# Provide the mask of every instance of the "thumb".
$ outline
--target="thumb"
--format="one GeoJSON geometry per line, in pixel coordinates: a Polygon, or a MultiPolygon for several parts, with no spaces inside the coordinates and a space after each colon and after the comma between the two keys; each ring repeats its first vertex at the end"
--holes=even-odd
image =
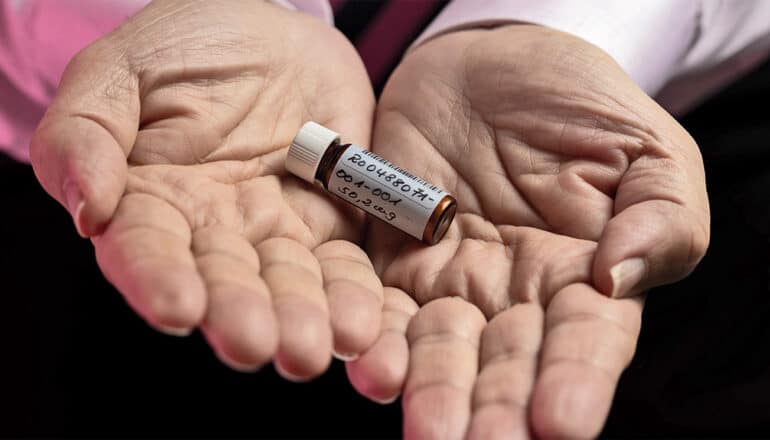
{"type": "Polygon", "coordinates": [[[650,288],[679,280],[691,272],[706,252],[709,240],[709,209],[702,161],[697,145],[682,128],[671,119],[674,131],[678,136],[675,141],[653,138],[643,148],[641,156],[632,162],[622,179],[615,198],[614,216],[605,227],[599,241],[593,268],[593,278],[598,290],[611,297],[626,297],[640,293],[650,288]]]}
{"type": "Polygon", "coordinates": [[[139,101],[137,81],[128,68],[120,60],[120,54],[106,38],[90,46],[77,55],[66,68],[56,96],[34,134],[30,147],[30,155],[35,174],[45,190],[68,209],[81,236],[96,236],[111,218],[124,191],[127,175],[127,157],[136,137],[139,117],[139,101]]]}

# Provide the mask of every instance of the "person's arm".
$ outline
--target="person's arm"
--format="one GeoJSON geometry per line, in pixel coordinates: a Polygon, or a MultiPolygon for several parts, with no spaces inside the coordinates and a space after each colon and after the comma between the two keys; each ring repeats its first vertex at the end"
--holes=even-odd
{"type": "MultiPolygon", "coordinates": [[[[40,0],[0,0],[0,151],[24,162],[29,162],[29,140],[38,122],[52,99],[64,69],[71,58],[84,47],[114,29],[147,4],[150,0],[80,0],[75,8],[71,2],[40,0]]],[[[328,0],[269,0],[288,9],[298,10],[317,17],[331,24],[334,20],[328,0]]]]}
{"type": "MultiPolygon", "coordinates": [[[[553,28],[581,37],[609,53],[646,93],[654,96],[672,78],[683,75],[700,74],[739,54],[743,57],[728,70],[720,69],[718,84],[724,84],[746,68],[747,63],[758,61],[770,46],[770,2],[755,0],[738,2],[691,0],[653,0],[642,2],[618,2],[610,0],[583,2],[572,0],[535,1],[531,0],[453,0],[417,41],[416,45],[438,35],[455,30],[496,25],[513,22],[533,23],[553,28]]],[[[692,91],[694,82],[690,81],[690,93],[703,94],[718,85],[711,80],[692,91]]],[[[693,100],[695,95],[679,99],[693,100]]]]}

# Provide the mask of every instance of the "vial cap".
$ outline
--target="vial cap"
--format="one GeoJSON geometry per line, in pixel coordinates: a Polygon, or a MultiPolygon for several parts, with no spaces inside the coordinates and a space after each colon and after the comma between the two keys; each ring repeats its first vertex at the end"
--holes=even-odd
{"type": "Polygon", "coordinates": [[[326,150],[331,145],[339,142],[340,138],[339,134],[314,122],[307,122],[302,127],[297,134],[291,144],[285,164],[286,170],[310,183],[314,182],[317,169],[326,150]]]}

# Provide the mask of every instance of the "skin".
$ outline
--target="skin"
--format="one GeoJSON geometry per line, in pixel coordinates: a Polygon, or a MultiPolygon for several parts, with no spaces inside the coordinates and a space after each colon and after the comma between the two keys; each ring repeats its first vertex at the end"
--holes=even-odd
{"type": "Polygon", "coordinates": [[[256,1],[250,8],[233,8],[228,1],[157,0],[110,35],[90,46],[72,61],[31,145],[32,166],[45,189],[69,210],[81,235],[91,238],[101,270],[150,326],[178,335],[199,327],[218,356],[235,369],[254,370],[270,359],[287,379],[304,380],[324,371],[333,352],[361,357],[347,364],[351,381],[361,393],[378,401],[391,401],[404,389],[404,434],[408,438],[592,437],[600,431],[620,373],[633,356],[643,301],[634,294],[687,275],[702,256],[708,243],[708,204],[698,147],[675,121],[646,96],[605,53],[576,38],[528,25],[444,34],[409,53],[392,77],[379,103],[372,134],[374,101],[366,73],[351,45],[335,30],[304,15],[256,1]],[[287,146],[303,122],[314,120],[398,163],[455,194],[460,202],[457,218],[442,243],[428,248],[376,222],[371,225],[366,254],[351,242],[363,241],[363,216],[286,173],[283,167],[287,146]]]}
{"type": "Polygon", "coordinates": [[[32,164],[43,187],[69,210],[81,235],[92,238],[100,268],[130,304],[151,326],[171,334],[185,335],[198,326],[218,356],[227,364],[239,370],[254,370],[272,358],[280,374],[295,380],[310,378],[326,370],[333,352],[352,357],[370,346],[378,335],[383,299],[382,286],[364,252],[349,241],[361,240],[363,216],[324,195],[321,191],[287,174],[283,166],[288,145],[303,122],[314,119],[362,143],[369,141],[374,101],[368,77],[353,47],[340,33],[316,19],[266,3],[256,2],[248,8],[235,8],[229,1],[156,0],[116,31],[82,51],[68,66],[56,98],[39,126],[31,146],[32,164]]]}
{"type": "Polygon", "coordinates": [[[391,296],[409,295],[421,306],[418,310],[401,299],[389,299],[390,304],[401,304],[401,314],[416,313],[406,328],[402,318],[386,317],[388,332],[360,359],[347,365],[350,379],[360,392],[382,402],[394,398],[403,387],[404,436],[413,439],[494,438],[588,438],[597,436],[606,418],[619,376],[633,356],[639,332],[643,302],[638,292],[685,277],[705,253],[709,238],[709,215],[703,168],[698,148],[688,134],[597,47],[565,34],[535,26],[515,25],[493,29],[453,32],[436,38],[409,53],[389,80],[378,105],[372,146],[375,152],[455,194],[459,202],[458,215],[443,241],[428,248],[378,222],[372,223],[367,249],[391,296]],[[381,373],[382,364],[398,378],[381,373]]]}

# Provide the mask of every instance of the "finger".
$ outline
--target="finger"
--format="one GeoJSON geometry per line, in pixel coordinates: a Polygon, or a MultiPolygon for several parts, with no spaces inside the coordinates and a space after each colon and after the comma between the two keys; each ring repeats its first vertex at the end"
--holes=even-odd
{"type": "Polygon", "coordinates": [[[332,337],[321,269],[317,260],[309,250],[293,240],[284,238],[272,238],[261,243],[256,248],[261,264],[261,274],[270,291],[279,330],[279,344],[274,364],[280,374],[290,380],[302,380],[311,378],[325,371],[331,361],[332,337]]]}
{"type": "Polygon", "coordinates": [[[221,227],[213,226],[196,231],[193,235],[192,247],[198,269],[204,281],[208,295],[208,305],[202,328],[204,335],[220,359],[229,366],[242,371],[253,371],[260,367],[274,355],[278,345],[278,328],[270,300],[269,289],[260,275],[259,259],[252,245],[239,234],[221,227]]]}
{"type": "Polygon", "coordinates": [[[436,300],[423,306],[410,323],[407,334],[410,346],[410,358],[408,375],[403,397],[404,435],[405,439],[461,439],[465,434],[470,416],[470,401],[472,388],[477,374],[479,338],[486,322],[481,312],[473,305],[463,300],[449,297],[436,300]]]}
{"type": "Polygon", "coordinates": [[[313,253],[318,260],[322,270],[334,340],[334,353],[343,360],[349,360],[355,358],[373,344],[379,333],[383,302],[383,288],[366,254],[356,245],[347,241],[338,240],[325,243],[315,249],[313,253]]]}
{"type": "Polygon", "coordinates": [[[206,306],[206,294],[204,284],[198,272],[190,249],[191,235],[189,224],[180,212],[164,201],[145,194],[130,194],[122,198],[114,216],[103,235],[93,238],[98,263],[107,279],[122,293],[130,305],[155,328],[170,334],[187,334],[201,322],[206,306]]]}
{"type": "Polygon", "coordinates": [[[573,284],[560,291],[549,305],[546,314],[545,332],[537,381],[532,395],[530,418],[533,430],[541,438],[593,438],[598,435],[607,416],[620,375],[632,359],[640,330],[642,305],[642,298],[610,299],[585,284],[573,284]]]}
{"type": "Polygon", "coordinates": [[[697,147],[684,132],[678,141],[659,141],[675,145],[681,145],[681,149],[673,151],[663,150],[658,140],[650,140],[650,150],[659,150],[655,156],[645,155],[632,162],[622,179],[615,200],[615,214],[600,237],[593,269],[594,280],[599,290],[612,297],[621,297],[637,294],[649,288],[681,279],[692,271],[705,253],[709,240],[709,209],[702,162],[697,147]]]}
{"type": "Polygon", "coordinates": [[[346,370],[350,382],[359,393],[372,400],[381,403],[390,403],[397,398],[403,387],[406,378],[409,360],[409,348],[406,336],[407,327],[411,318],[418,310],[417,304],[404,292],[396,288],[386,287],[384,291],[384,305],[382,313],[382,323],[379,336],[373,345],[357,359],[346,363],[346,370]]]}
{"type": "Polygon", "coordinates": [[[528,411],[530,395],[533,388],[536,374],[538,354],[542,338],[543,326],[543,312],[540,304],[528,303],[520,303],[494,317],[484,329],[481,340],[480,363],[481,369],[474,388],[472,406],[473,412],[468,435],[468,439],[508,439],[529,438],[528,419],[528,411]]]}
{"type": "Polygon", "coordinates": [[[56,96],[33,137],[30,148],[30,156],[36,175],[46,191],[67,208],[81,236],[93,236],[101,231],[112,216],[124,191],[127,175],[126,157],[130,151],[137,133],[139,110],[137,80],[123,64],[115,61],[123,58],[110,45],[109,40],[103,40],[81,52],[70,63],[65,72],[56,96]]]}

